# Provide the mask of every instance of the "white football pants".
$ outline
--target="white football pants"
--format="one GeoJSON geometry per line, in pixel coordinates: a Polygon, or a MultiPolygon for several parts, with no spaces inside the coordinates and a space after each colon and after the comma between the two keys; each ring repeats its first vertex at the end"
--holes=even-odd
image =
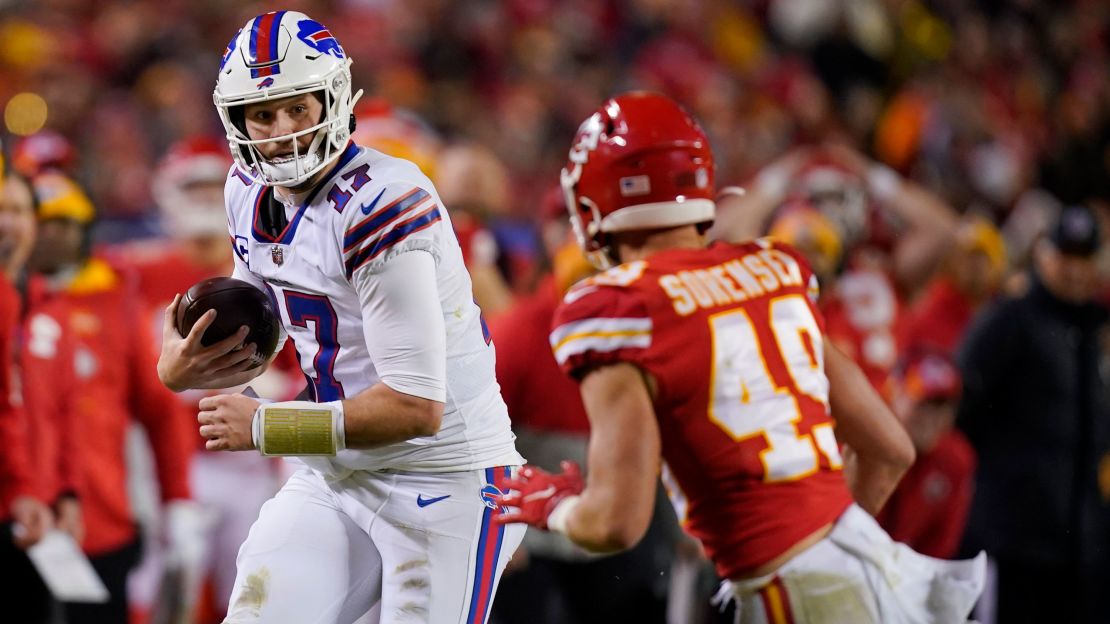
{"type": "Polygon", "coordinates": [[[903,544],[894,542],[869,514],[853,503],[837,521],[829,535],[786,563],[775,573],[762,577],[726,583],[721,589],[738,601],[737,621],[746,624],[950,624],[965,622],[984,585],[986,554],[965,561],[947,561],[921,555],[903,544]]]}
{"type": "Polygon", "coordinates": [[[492,522],[496,510],[491,498],[500,492],[493,486],[509,476],[510,467],[446,473],[356,472],[340,480],[327,482],[320,474],[306,468],[294,473],[275,497],[266,503],[239,551],[235,584],[226,623],[264,622],[270,624],[360,624],[379,620],[384,623],[484,624],[503,569],[524,536],[525,525],[498,526],[492,522]]]}
{"type": "Polygon", "coordinates": [[[219,606],[225,606],[231,595],[236,574],[236,551],[246,538],[264,503],[275,495],[281,485],[280,461],[253,453],[235,453],[200,451],[195,454],[191,465],[190,486],[195,500],[214,514],[214,523],[210,531],[210,542],[206,557],[206,569],[212,582],[214,599],[219,606]]]}

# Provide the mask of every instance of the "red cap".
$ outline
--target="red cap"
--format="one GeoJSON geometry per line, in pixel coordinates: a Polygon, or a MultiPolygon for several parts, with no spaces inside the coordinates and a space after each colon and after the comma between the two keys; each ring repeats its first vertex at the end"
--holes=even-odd
{"type": "Polygon", "coordinates": [[[905,392],[916,402],[933,399],[955,399],[959,397],[962,385],[959,371],[950,358],[943,354],[935,352],[927,352],[911,356],[901,369],[898,377],[905,392]]]}
{"type": "Polygon", "coordinates": [[[45,130],[20,139],[13,148],[12,165],[15,170],[25,177],[32,178],[47,170],[58,170],[66,173],[74,162],[76,154],[72,145],[65,137],[58,133],[50,130],[45,130]]]}

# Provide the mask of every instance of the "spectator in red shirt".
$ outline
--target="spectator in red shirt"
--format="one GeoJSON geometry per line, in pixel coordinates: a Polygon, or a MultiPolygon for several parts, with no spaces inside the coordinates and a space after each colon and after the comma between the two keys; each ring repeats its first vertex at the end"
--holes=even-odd
{"type": "Polygon", "coordinates": [[[0,449],[0,529],[0,565],[9,581],[0,586],[0,599],[5,605],[5,615],[17,621],[35,624],[48,621],[51,611],[51,596],[23,550],[38,542],[53,525],[54,515],[48,503],[37,489],[35,468],[32,462],[28,420],[20,398],[17,361],[18,323],[22,304],[20,296],[9,277],[8,267],[22,263],[18,258],[22,236],[18,224],[20,211],[31,211],[30,191],[17,179],[3,175],[3,159],[0,155],[0,258],[5,270],[0,273],[0,449]]]}
{"type": "Polygon", "coordinates": [[[940,558],[952,558],[956,553],[965,528],[971,499],[976,461],[974,452],[964,435],[954,428],[955,412],[961,388],[959,371],[947,355],[935,352],[919,351],[908,358],[892,377],[890,396],[893,410],[906,427],[917,452],[917,460],[903,478],[879,516],[880,523],[896,541],[905,543],[920,553],[940,558]]]}
{"type": "MultiPolygon", "coordinates": [[[[26,294],[17,292],[15,284],[27,285],[23,271],[35,237],[35,211],[32,191],[25,178],[11,176],[0,199],[0,313],[3,336],[0,352],[11,356],[2,360],[4,388],[0,388],[0,395],[8,403],[0,427],[0,447],[5,449],[0,466],[1,517],[23,527],[14,544],[22,549],[38,540],[50,524],[71,534],[78,542],[83,538],[84,526],[77,495],[80,465],[72,402],[74,375],[73,337],[63,324],[64,308],[57,302],[45,302],[35,295],[33,286],[26,294]]],[[[13,607],[4,613],[20,622],[36,623],[49,621],[55,608],[52,597],[25,555],[6,541],[0,548],[0,562],[17,582],[0,593],[0,601],[13,607]]]]}
{"type": "Polygon", "coordinates": [[[883,392],[899,353],[898,330],[905,317],[904,308],[880,255],[858,253],[852,267],[845,267],[843,236],[831,218],[807,200],[801,198],[786,203],[777,213],[769,228],[769,235],[799,249],[811,264],[820,284],[820,308],[825,317],[826,335],[840,350],[857,362],[876,390],[883,392]]]}
{"type": "Polygon", "coordinates": [[[943,272],[931,282],[922,296],[912,308],[905,323],[903,344],[908,348],[923,347],[939,350],[952,355],[961,343],[963,335],[974,315],[997,294],[1008,267],[1005,243],[998,229],[983,217],[965,217],[957,231],[955,246],[947,258],[943,272]]]}
{"type": "Polygon", "coordinates": [[[452,221],[472,281],[475,300],[489,319],[505,311],[512,302],[514,290],[523,290],[535,273],[535,259],[529,248],[520,249],[499,243],[498,230],[503,234],[512,230],[504,228],[509,222],[514,199],[511,178],[505,165],[491,150],[476,143],[459,143],[442,150],[436,155],[434,181],[444,204],[450,208],[452,221]]]}
{"type": "Polygon", "coordinates": [[[128,621],[126,579],[139,554],[139,541],[127,489],[126,438],[133,418],[142,423],[153,449],[162,499],[166,504],[166,533],[172,549],[186,557],[193,518],[187,475],[192,448],[192,418],[157,378],[155,363],[156,355],[138,298],[126,278],[103,261],[89,256],[89,227],[95,214],[92,204],[77,185],[58,173],[44,173],[33,180],[38,206],[38,237],[30,260],[31,268],[45,275],[48,300],[60,299],[66,306],[65,326],[74,332],[76,375],[74,413],[85,471],[77,493],[82,502],[86,528],[82,546],[111,594],[108,604],[66,604],[68,623],[124,624],[128,621]]]}

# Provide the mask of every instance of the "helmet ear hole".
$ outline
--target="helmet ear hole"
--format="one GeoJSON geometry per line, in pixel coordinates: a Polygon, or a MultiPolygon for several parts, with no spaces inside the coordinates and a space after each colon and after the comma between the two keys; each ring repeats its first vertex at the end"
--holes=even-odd
{"type": "Polygon", "coordinates": [[[249,136],[245,124],[245,106],[242,105],[229,107],[228,112],[231,121],[234,127],[240,131],[245,136],[249,136]]]}
{"type": "Polygon", "coordinates": [[[356,121],[356,116],[352,113],[349,118],[348,127],[349,133],[353,135],[356,129],[357,122],[356,121]]]}

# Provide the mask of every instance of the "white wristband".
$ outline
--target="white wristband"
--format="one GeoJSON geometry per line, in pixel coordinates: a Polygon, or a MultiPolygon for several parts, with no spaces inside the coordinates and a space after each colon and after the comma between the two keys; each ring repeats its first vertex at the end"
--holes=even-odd
{"type": "Polygon", "coordinates": [[[567,530],[567,523],[571,514],[579,502],[580,496],[574,495],[565,498],[559,502],[549,514],[547,520],[547,526],[549,530],[559,533],[566,534],[567,530]]]}
{"type": "Polygon", "coordinates": [[[252,441],[263,456],[305,456],[318,455],[333,456],[339,451],[345,449],[345,421],[342,400],[319,403],[307,401],[287,401],[261,405],[256,411],[252,423],[252,441]]]}
{"type": "Polygon", "coordinates": [[[720,188],[717,193],[717,199],[718,201],[726,197],[732,196],[737,197],[744,197],[746,194],[746,189],[739,186],[731,185],[720,188]]]}

